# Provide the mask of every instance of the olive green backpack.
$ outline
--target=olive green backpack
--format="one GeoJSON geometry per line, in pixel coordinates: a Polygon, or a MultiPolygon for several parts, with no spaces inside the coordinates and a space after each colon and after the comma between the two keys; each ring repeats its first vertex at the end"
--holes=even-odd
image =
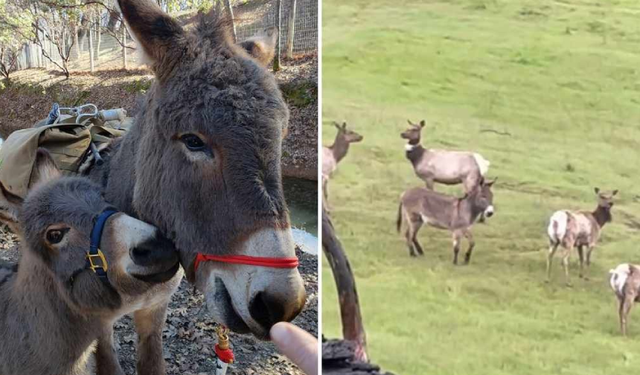
{"type": "Polygon", "coordinates": [[[30,186],[31,175],[35,162],[37,148],[44,148],[48,151],[60,169],[66,174],[73,174],[78,173],[80,166],[92,152],[97,161],[101,160],[98,150],[103,148],[113,139],[121,136],[130,126],[132,122],[131,118],[126,117],[126,111],[119,109],[98,111],[95,105],[89,104],[73,108],[60,108],[54,103],[54,107],[48,118],[37,122],[33,128],[24,129],[13,132],[0,147],[0,181],[7,191],[24,199],[30,186]]]}

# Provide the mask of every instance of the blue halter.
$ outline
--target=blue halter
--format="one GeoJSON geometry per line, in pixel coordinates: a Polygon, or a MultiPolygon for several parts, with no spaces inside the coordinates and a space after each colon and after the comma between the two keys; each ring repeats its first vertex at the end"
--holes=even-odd
{"type": "Polygon", "coordinates": [[[112,208],[107,208],[98,216],[91,231],[90,244],[90,248],[86,256],[86,264],[85,268],[91,269],[103,282],[108,283],[108,279],[107,274],[108,266],[106,258],[100,248],[101,239],[104,227],[107,219],[118,212],[112,208]]]}

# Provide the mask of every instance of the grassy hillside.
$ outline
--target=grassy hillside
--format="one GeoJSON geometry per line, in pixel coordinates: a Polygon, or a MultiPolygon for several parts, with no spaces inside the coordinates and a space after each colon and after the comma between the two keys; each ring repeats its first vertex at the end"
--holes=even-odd
{"type": "MultiPolygon", "coordinates": [[[[608,270],[621,262],[640,262],[640,31],[640,4],[634,1],[545,0],[351,1],[323,0],[323,144],[330,145],[336,132],[330,121],[344,119],[366,138],[354,146],[329,185],[334,223],[356,273],[372,360],[397,374],[611,374],[640,367],[640,313],[631,311],[629,339],[619,337],[616,303],[608,285],[608,270]],[[494,189],[496,214],[487,224],[473,227],[477,245],[471,265],[453,267],[449,233],[426,227],[418,235],[426,254],[420,259],[410,258],[403,240],[394,230],[399,195],[409,187],[422,185],[404,156],[404,142],[399,136],[409,118],[416,122],[424,118],[429,123],[423,132],[423,146],[478,151],[492,162],[489,177],[500,177],[494,189]],[[621,190],[613,210],[614,222],[606,227],[595,254],[589,281],[577,279],[577,255],[572,255],[573,288],[565,288],[558,256],[551,284],[545,284],[546,226],[549,215],[556,209],[594,209],[596,202],[593,187],[621,190]]],[[[323,262],[323,333],[331,338],[341,336],[338,304],[329,266],[323,262]]],[[[460,194],[461,188],[438,189],[460,194]]]]}

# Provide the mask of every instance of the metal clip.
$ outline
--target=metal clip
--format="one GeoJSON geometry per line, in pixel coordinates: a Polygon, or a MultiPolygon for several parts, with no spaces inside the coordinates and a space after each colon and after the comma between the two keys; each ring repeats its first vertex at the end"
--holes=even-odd
{"type": "Polygon", "coordinates": [[[104,270],[105,271],[107,271],[108,267],[106,259],[103,253],[99,248],[97,254],[93,254],[87,253],[86,257],[89,261],[90,265],[90,269],[94,272],[96,272],[96,269],[100,268],[104,270]],[[102,264],[103,265],[94,264],[93,259],[94,258],[99,258],[102,264]]]}

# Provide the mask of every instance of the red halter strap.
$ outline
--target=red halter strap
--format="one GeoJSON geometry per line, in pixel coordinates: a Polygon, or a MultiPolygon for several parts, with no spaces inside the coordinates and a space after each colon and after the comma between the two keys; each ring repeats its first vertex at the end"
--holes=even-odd
{"type": "Polygon", "coordinates": [[[236,264],[248,265],[261,267],[280,268],[298,268],[299,262],[297,257],[288,257],[282,258],[262,257],[235,255],[227,255],[223,256],[217,255],[212,255],[197,253],[193,271],[197,271],[200,262],[209,261],[213,261],[236,264]]]}

